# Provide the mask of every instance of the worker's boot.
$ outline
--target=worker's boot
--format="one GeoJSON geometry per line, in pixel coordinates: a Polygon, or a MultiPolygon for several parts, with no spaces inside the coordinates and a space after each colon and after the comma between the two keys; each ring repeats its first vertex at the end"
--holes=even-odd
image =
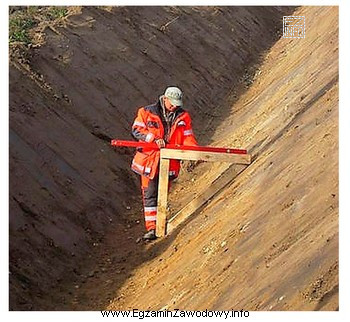
{"type": "Polygon", "coordinates": [[[155,240],[157,237],[155,233],[155,229],[153,229],[149,230],[145,235],[144,233],[143,239],[146,240],[155,240]]]}

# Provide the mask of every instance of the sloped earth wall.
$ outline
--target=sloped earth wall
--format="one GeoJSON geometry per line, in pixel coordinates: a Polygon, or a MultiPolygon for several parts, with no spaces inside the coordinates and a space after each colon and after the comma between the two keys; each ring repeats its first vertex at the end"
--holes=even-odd
{"type": "MultiPolygon", "coordinates": [[[[257,66],[281,34],[282,16],[292,13],[293,7],[116,7],[109,10],[92,7],[74,9],[60,27],[48,26],[45,31],[45,45],[31,48],[26,59],[10,59],[10,198],[10,310],[58,310],[73,306],[67,299],[72,293],[71,289],[79,289],[77,282],[94,261],[93,254],[105,241],[106,236],[113,236],[120,245],[119,255],[125,257],[145,249],[146,245],[136,245],[134,240],[143,232],[140,193],[138,179],[129,169],[132,152],[126,149],[115,151],[108,146],[110,138],[130,139],[130,129],[137,107],[154,102],[168,85],[178,85],[184,90],[187,107],[193,115],[195,131],[201,144],[210,144],[212,134],[218,125],[226,120],[231,112],[231,106],[252,82],[257,66]]],[[[130,272],[143,261],[129,262],[130,272]]],[[[129,275],[125,274],[118,280],[117,289],[129,275]]]]}
{"type": "MultiPolygon", "coordinates": [[[[139,267],[120,289],[115,289],[109,309],[133,308],[157,310],[161,309],[212,310],[339,310],[338,255],[338,7],[304,7],[297,10],[293,15],[306,17],[306,39],[280,39],[271,49],[260,68],[260,73],[251,87],[235,102],[231,115],[218,128],[212,140],[219,146],[246,146],[254,158],[252,164],[220,191],[186,223],[164,241],[153,246],[148,252],[158,254],[139,267]]],[[[190,175],[184,174],[172,196],[172,204],[175,209],[207,188],[216,177],[228,170],[229,164],[200,164],[190,175]]]]}

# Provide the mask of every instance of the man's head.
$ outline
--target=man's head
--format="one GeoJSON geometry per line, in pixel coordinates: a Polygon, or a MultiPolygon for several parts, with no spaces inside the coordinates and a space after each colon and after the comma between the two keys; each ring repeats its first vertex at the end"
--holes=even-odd
{"type": "Polygon", "coordinates": [[[165,92],[164,95],[164,102],[165,108],[169,111],[173,111],[182,106],[183,105],[182,96],[183,96],[182,92],[179,88],[175,87],[168,87],[165,92]]]}

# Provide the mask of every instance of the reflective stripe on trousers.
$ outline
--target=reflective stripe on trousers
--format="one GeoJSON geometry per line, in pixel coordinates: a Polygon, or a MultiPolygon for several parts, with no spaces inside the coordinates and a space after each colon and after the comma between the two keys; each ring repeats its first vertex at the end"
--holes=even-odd
{"type": "MultiPolygon", "coordinates": [[[[143,201],[145,221],[146,230],[148,231],[152,229],[156,229],[157,204],[158,192],[158,175],[153,179],[147,178],[149,177],[141,176],[141,182],[143,201]]],[[[168,190],[170,187],[171,179],[169,182],[168,190]]]]}
{"type": "Polygon", "coordinates": [[[145,221],[146,230],[148,231],[152,229],[156,229],[157,202],[158,190],[158,175],[154,179],[150,179],[144,176],[141,176],[141,185],[142,189],[143,201],[145,221]]]}

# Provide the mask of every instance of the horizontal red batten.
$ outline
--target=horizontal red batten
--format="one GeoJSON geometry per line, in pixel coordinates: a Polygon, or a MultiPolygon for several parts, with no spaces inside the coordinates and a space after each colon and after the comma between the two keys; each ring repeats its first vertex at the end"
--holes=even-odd
{"type": "MultiPolygon", "coordinates": [[[[247,154],[247,150],[242,149],[224,148],[218,147],[196,146],[175,145],[173,144],[166,144],[165,148],[179,150],[201,151],[206,152],[231,153],[229,154],[247,154]]],[[[139,142],[133,141],[117,140],[115,139],[111,141],[111,145],[113,146],[120,147],[129,147],[155,149],[159,149],[159,148],[156,143],[139,142]]]]}

